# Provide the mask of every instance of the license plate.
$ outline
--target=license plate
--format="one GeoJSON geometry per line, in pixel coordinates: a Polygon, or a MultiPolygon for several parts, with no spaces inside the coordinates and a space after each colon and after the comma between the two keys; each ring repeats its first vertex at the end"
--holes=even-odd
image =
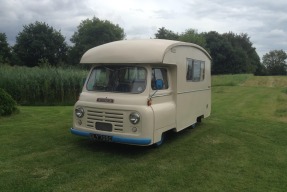
{"type": "Polygon", "coordinates": [[[97,130],[106,131],[107,131],[111,132],[112,130],[112,124],[111,123],[97,122],[96,122],[95,126],[97,130]]]}
{"type": "Polygon", "coordinates": [[[112,136],[103,135],[93,134],[92,133],[91,138],[96,141],[108,142],[112,142],[112,136]]]}

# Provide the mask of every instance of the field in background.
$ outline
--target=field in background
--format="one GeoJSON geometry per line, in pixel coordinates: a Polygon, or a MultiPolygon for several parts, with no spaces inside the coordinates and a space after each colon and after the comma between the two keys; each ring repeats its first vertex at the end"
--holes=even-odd
{"type": "Polygon", "coordinates": [[[254,76],[250,74],[237,74],[235,75],[224,75],[212,76],[212,87],[219,86],[241,86],[260,87],[270,87],[283,88],[287,89],[287,76],[254,76]]]}
{"type": "MultiPolygon", "coordinates": [[[[274,119],[285,122],[287,123],[287,76],[264,76],[242,75],[222,75],[220,76],[213,76],[212,79],[213,93],[224,93],[226,86],[234,86],[236,87],[232,94],[241,95],[241,92],[247,91],[253,94],[255,100],[250,100],[248,96],[250,94],[246,92],[246,96],[242,97],[239,97],[235,100],[237,101],[233,106],[241,106],[245,104],[244,103],[248,106],[243,106],[250,110],[246,115],[256,117],[263,119],[274,119]]],[[[230,98],[226,98],[227,100],[230,98]]]]}
{"type": "Polygon", "coordinates": [[[176,134],[169,134],[166,142],[160,148],[142,147],[104,143],[94,143],[82,138],[70,134],[69,129],[72,124],[72,107],[20,107],[21,113],[10,117],[0,118],[0,191],[151,191],[250,191],[254,192],[271,191],[286,191],[287,187],[287,111],[287,77],[254,77],[250,75],[229,75],[227,76],[215,76],[212,80],[212,114],[194,129],[188,129],[176,134]]]}
{"type": "Polygon", "coordinates": [[[83,83],[83,79],[86,78],[88,71],[86,70],[74,69],[68,69],[48,67],[42,68],[37,67],[31,68],[15,66],[16,67],[6,66],[0,66],[0,88],[2,88],[7,92],[21,105],[73,105],[77,99],[82,89],[83,83]]]}

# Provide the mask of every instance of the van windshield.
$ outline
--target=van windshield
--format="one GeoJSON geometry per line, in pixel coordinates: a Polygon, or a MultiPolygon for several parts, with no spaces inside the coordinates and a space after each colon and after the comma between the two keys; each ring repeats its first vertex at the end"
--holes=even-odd
{"type": "Polygon", "coordinates": [[[92,71],[89,78],[87,85],[87,90],[90,91],[113,92],[124,93],[142,93],[146,88],[146,78],[147,74],[146,69],[142,67],[128,66],[101,66],[99,67],[95,67],[92,71]]]}

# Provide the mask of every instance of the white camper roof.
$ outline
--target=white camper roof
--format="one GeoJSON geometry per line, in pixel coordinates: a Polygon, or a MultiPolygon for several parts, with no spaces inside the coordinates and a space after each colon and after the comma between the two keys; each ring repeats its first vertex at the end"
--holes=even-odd
{"type": "Polygon", "coordinates": [[[177,46],[184,46],[193,47],[200,50],[205,53],[208,58],[211,59],[210,55],[201,47],[195,44],[191,43],[187,43],[178,41],[157,39],[148,39],[146,40],[125,40],[117,41],[101,45],[88,50],[82,57],[80,63],[88,64],[89,63],[95,64],[100,63],[162,63],[166,52],[177,46]]]}

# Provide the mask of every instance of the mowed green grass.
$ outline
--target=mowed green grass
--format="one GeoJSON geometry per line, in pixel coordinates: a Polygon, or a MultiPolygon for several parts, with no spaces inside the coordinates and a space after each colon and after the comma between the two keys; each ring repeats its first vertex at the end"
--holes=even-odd
{"type": "MultiPolygon", "coordinates": [[[[286,85],[272,86],[254,84],[256,77],[251,76],[243,77],[236,76],[234,83],[224,84],[226,78],[233,79],[228,76],[217,76],[212,79],[220,84],[212,88],[212,114],[194,129],[187,129],[179,133],[169,134],[166,142],[160,148],[134,146],[106,143],[94,143],[82,138],[70,134],[69,129],[72,123],[72,107],[20,107],[20,113],[10,117],[0,118],[0,191],[174,191],[287,191],[287,122],[287,100],[286,85]]],[[[280,77],[285,81],[287,77],[280,77]]],[[[260,77],[257,81],[261,81],[260,77]]]]}

